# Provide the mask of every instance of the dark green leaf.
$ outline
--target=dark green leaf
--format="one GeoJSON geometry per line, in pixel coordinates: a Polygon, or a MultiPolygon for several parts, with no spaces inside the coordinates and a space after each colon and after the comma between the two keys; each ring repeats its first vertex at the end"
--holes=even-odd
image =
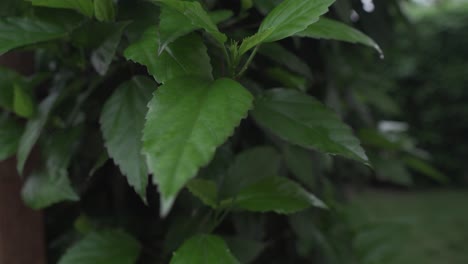
{"type": "Polygon", "coordinates": [[[91,0],[25,0],[30,2],[35,6],[39,6],[55,8],[59,8],[70,9],[75,10],[89,17],[92,17],[94,13],[93,1],[91,0]]]}
{"type": "Polygon", "coordinates": [[[141,246],[137,240],[128,234],[121,231],[102,231],[91,233],[78,242],[66,251],[59,261],[58,264],[105,264],[109,263],[116,264],[135,264],[141,251],[141,246]]]}
{"type": "Polygon", "coordinates": [[[215,182],[211,181],[212,180],[198,179],[192,179],[192,180],[188,182],[187,187],[190,192],[195,196],[199,198],[204,204],[209,206],[213,208],[217,208],[218,191],[215,182]]]}
{"type": "Polygon", "coordinates": [[[17,151],[21,135],[23,132],[24,128],[14,121],[6,118],[0,118],[0,162],[14,155],[17,151]]]}
{"type": "Polygon", "coordinates": [[[22,17],[24,18],[8,18],[0,19],[0,55],[9,51],[15,48],[37,43],[57,39],[66,36],[67,30],[64,26],[43,21],[37,19],[22,17]]]}
{"type": "Polygon", "coordinates": [[[213,82],[208,80],[191,77],[170,80],[158,89],[149,105],[149,110],[144,131],[144,151],[147,157],[147,162],[161,193],[162,205],[162,215],[167,214],[177,194],[189,180],[195,176],[199,168],[207,164],[212,158],[216,149],[233,133],[234,129],[246,115],[252,104],[252,96],[247,90],[235,81],[228,79],[220,79],[213,82]]]}
{"type": "Polygon", "coordinates": [[[239,259],[240,263],[247,264],[253,261],[259,256],[266,246],[266,244],[261,242],[241,237],[224,237],[225,240],[232,252],[235,257],[239,259]]]}
{"type": "Polygon", "coordinates": [[[280,83],[282,87],[294,88],[298,90],[306,92],[307,88],[307,80],[303,77],[292,73],[279,67],[271,67],[273,68],[268,68],[266,71],[270,78],[280,83]]]}
{"type": "Polygon", "coordinates": [[[97,20],[105,22],[111,22],[115,20],[116,12],[114,2],[113,0],[94,0],[94,12],[97,20]]]}
{"type": "Polygon", "coordinates": [[[145,117],[147,110],[147,104],[151,98],[151,94],[156,88],[155,82],[145,77],[134,77],[133,79],[120,85],[117,89],[105,104],[101,114],[100,120],[101,128],[105,142],[109,155],[120,168],[123,174],[126,176],[129,183],[144,200],[146,200],[146,189],[148,182],[148,170],[143,156],[141,152],[142,148],[142,131],[144,127],[145,117]]]}
{"type": "Polygon", "coordinates": [[[208,264],[206,263],[215,264],[237,264],[239,263],[231,253],[229,249],[223,239],[214,235],[210,235],[203,234],[192,237],[183,244],[174,254],[171,260],[170,264],[208,264]]]}
{"type": "Polygon", "coordinates": [[[375,41],[360,31],[353,28],[343,23],[329,19],[321,17],[319,21],[309,26],[304,30],[297,33],[296,35],[303,37],[308,37],[320,39],[327,39],[343,41],[353,43],[357,43],[365,45],[371,47],[375,49],[382,55],[382,51],[375,41]]]}
{"type": "Polygon", "coordinates": [[[229,169],[223,180],[220,195],[223,197],[233,197],[241,190],[264,178],[269,177],[276,176],[278,173],[280,165],[280,157],[276,150],[271,147],[255,147],[243,152],[235,157],[235,159],[229,169]]]}
{"type": "Polygon", "coordinates": [[[22,117],[28,118],[32,117],[35,111],[35,107],[33,99],[31,95],[26,91],[25,91],[23,87],[15,83],[14,88],[14,93],[13,108],[16,114],[17,114],[22,117]]]}
{"type": "Polygon", "coordinates": [[[91,62],[96,71],[101,75],[105,75],[108,70],[111,63],[114,58],[116,51],[121,39],[124,30],[129,24],[129,22],[122,22],[113,24],[112,29],[108,32],[106,37],[104,41],[100,45],[91,55],[91,62]]]}
{"type": "Polygon", "coordinates": [[[403,159],[407,166],[436,181],[442,183],[446,183],[450,180],[445,175],[432,166],[427,162],[418,158],[410,156],[405,156],[404,159],[403,159]]]}
{"type": "Polygon", "coordinates": [[[351,129],[340,120],[338,116],[312,97],[294,90],[276,89],[267,92],[256,100],[255,108],[253,114],[256,121],[264,128],[284,139],[292,143],[308,148],[313,148],[326,153],[340,155],[366,163],[368,163],[367,157],[358,140],[353,134],[351,129]]]}
{"type": "MultiPolygon", "coordinates": [[[[192,24],[196,30],[200,28],[204,30],[211,35],[222,45],[227,39],[226,35],[225,35],[219,31],[215,23],[211,20],[210,16],[203,8],[200,3],[196,1],[192,2],[173,0],[150,0],[153,2],[160,3],[169,8],[185,16],[192,24]]],[[[176,24],[170,25],[162,20],[163,24],[172,28],[176,25],[181,26],[185,29],[182,31],[186,31],[188,27],[185,20],[178,20],[179,16],[174,20],[170,19],[176,24]]],[[[168,28],[165,28],[164,31],[168,32],[168,28]]],[[[191,31],[185,32],[187,33],[191,31]]],[[[179,31],[178,29],[175,30],[179,31]]]]}
{"type": "Polygon", "coordinates": [[[264,212],[273,211],[277,213],[286,214],[297,212],[313,206],[322,208],[326,208],[326,206],[323,202],[313,195],[304,190],[300,185],[284,177],[268,177],[240,191],[234,198],[221,201],[221,206],[225,208],[233,207],[255,212],[264,212]]]}
{"type": "Polygon", "coordinates": [[[57,99],[58,95],[57,93],[52,93],[45,99],[41,103],[38,108],[38,111],[35,117],[27,122],[25,130],[22,136],[19,144],[17,157],[18,161],[17,168],[21,175],[23,170],[25,163],[30,153],[41,133],[49,117],[49,115],[57,99]]]}
{"type": "Polygon", "coordinates": [[[62,170],[53,175],[46,171],[41,171],[33,174],[28,177],[24,186],[21,194],[24,201],[28,206],[34,209],[41,209],[62,201],[77,201],[80,199],[72,188],[66,172],[62,170]]]}
{"type": "Polygon", "coordinates": [[[157,54],[159,38],[156,28],[152,27],[144,33],[140,40],[129,47],[125,50],[124,55],[128,59],[146,66],[150,74],[160,83],[164,83],[169,80],[177,77],[188,76],[199,76],[205,78],[212,79],[212,68],[210,63],[210,59],[207,53],[207,50],[201,38],[195,34],[191,34],[178,39],[166,47],[160,55],[157,54]]]}
{"type": "Polygon", "coordinates": [[[276,62],[284,66],[293,72],[299,74],[308,79],[313,80],[312,71],[310,68],[303,60],[287,49],[276,43],[267,43],[263,44],[259,50],[259,54],[263,55],[276,62]]]}

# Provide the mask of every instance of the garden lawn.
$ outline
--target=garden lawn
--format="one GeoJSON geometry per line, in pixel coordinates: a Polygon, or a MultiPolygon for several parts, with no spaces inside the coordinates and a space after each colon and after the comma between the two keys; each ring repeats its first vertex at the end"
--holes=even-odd
{"type": "Polygon", "coordinates": [[[357,247],[367,259],[366,263],[378,263],[383,255],[387,254],[385,263],[396,264],[468,264],[468,191],[452,191],[448,190],[403,192],[372,190],[355,195],[352,202],[354,218],[363,231],[358,235],[355,243],[357,247]],[[366,230],[366,225],[375,228],[366,230]],[[379,231],[382,235],[376,235],[379,231]],[[383,232],[377,230],[388,230],[383,232]]]}

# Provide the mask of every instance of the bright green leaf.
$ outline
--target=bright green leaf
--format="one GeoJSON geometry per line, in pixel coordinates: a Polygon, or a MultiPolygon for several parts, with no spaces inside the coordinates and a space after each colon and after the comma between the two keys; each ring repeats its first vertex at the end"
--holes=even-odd
{"type": "Polygon", "coordinates": [[[144,200],[146,200],[146,189],[148,182],[148,170],[145,163],[144,157],[141,152],[142,146],[141,138],[145,120],[145,115],[147,111],[147,104],[151,98],[151,94],[156,88],[155,82],[145,77],[134,77],[133,79],[120,85],[117,89],[105,104],[101,114],[100,120],[101,128],[105,142],[109,155],[120,168],[123,174],[126,176],[129,183],[144,200]]]}
{"type": "Polygon", "coordinates": [[[26,0],[30,2],[35,6],[39,6],[55,8],[60,8],[76,10],[86,16],[91,17],[92,17],[94,13],[94,9],[93,2],[92,0],[26,0]]]}
{"type": "Polygon", "coordinates": [[[223,180],[220,194],[223,197],[231,197],[236,195],[241,190],[264,178],[277,175],[280,167],[280,157],[277,151],[271,147],[265,147],[257,147],[249,149],[236,156],[233,162],[223,180]]]}
{"type": "Polygon", "coordinates": [[[157,54],[159,38],[156,28],[152,27],[145,32],[140,40],[129,47],[125,50],[124,54],[126,58],[133,61],[146,66],[150,74],[160,83],[164,83],[169,80],[177,77],[188,76],[199,76],[205,78],[212,79],[212,69],[206,47],[200,37],[195,34],[191,34],[178,39],[166,47],[160,55],[157,54]]]}
{"type": "Polygon", "coordinates": [[[14,155],[17,151],[21,135],[23,132],[24,128],[14,121],[6,118],[0,118],[0,162],[14,155]]]}
{"type": "Polygon", "coordinates": [[[303,210],[312,206],[323,208],[327,208],[323,202],[313,195],[304,190],[300,185],[284,177],[268,177],[242,190],[233,198],[224,200],[221,202],[221,206],[227,208],[233,207],[255,212],[264,212],[273,211],[277,213],[285,214],[294,213],[303,210]]]}
{"type": "Polygon", "coordinates": [[[214,235],[201,234],[190,238],[175,252],[171,260],[170,264],[208,264],[206,263],[215,264],[240,264],[231,253],[223,239],[214,235]]]}
{"type": "Polygon", "coordinates": [[[253,114],[256,121],[264,128],[291,143],[299,145],[306,148],[311,148],[334,155],[340,155],[363,162],[367,164],[368,160],[366,155],[360,144],[359,140],[354,136],[351,129],[341,121],[337,115],[312,97],[297,91],[282,89],[275,89],[267,92],[256,100],[255,108],[253,114]]]}
{"type": "Polygon", "coordinates": [[[239,53],[240,55],[244,54],[251,49],[265,41],[274,31],[276,29],[272,28],[270,28],[261,32],[257,32],[257,33],[243,40],[241,45],[239,49],[239,53]]]}
{"type": "Polygon", "coordinates": [[[30,18],[18,18],[0,18],[0,55],[1,55],[15,48],[64,37],[67,33],[66,27],[36,19],[30,18]]]}
{"type": "Polygon", "coordinates": [[[121,22],[112,25],[112,27],[109,32],[105,32],[108,34],[105,39],[96,50],[93,51],[91,55],[91,63],[97,72],[101,75],[105,75],[108,70],[111,63],[114,58],[116,51],[121,39],[124,30],[129,24],[129,22],[121,22]]]}
{"type": "MultiPolygon", "coordinates": [[[[210,15],[204,10],[200,3],[195,1],[193,2],[174,0],[150,0],[153,2],[160,3],[169,8],[182,14],[189,19],[193,26],[197,29],[201,28],[211,35],[222,45],[227,39],[226,35],[220,32],[215,23],[211,19],[210,15]]],[[[185,22],[175,22],[175,25],[170,25],[164,21],[164,25],[165,24],[172,27],[176,25],[182,25],[186,29],[187,27],[185,22]]]]}
{"type": "Polygon", "coordinates": [[[18,161],[17,168],[21,175],[23,170],[25,163],[30,153],[41,133],[49,117],[49,115],[57,99],[58,95],[57,93],[52,93],[45,99],[41,103],[38,108],[38,111],[34,118],[29,120],[26,125],[26,127],[19,144],[17,157],[18,161]]]}
{"type": "Polygon", "coordinates": [[[293,35],[305,29],[310,25],[318,20],[320,16],[328,12],[328,8],[333,4],[335,0],[285,0],[270,12],[263,21],[259,29],[259,33],[268,31],[273,29],[273,31],[270,35],[261,41],[263,42],[273,42],[293,35]]]}
{"type": "Polygon", "coordinates": [[[16,114],[17,114],[22,117],[28,118],[32,117],[35,111],[35,107],[34,102],[32,97],[28,92],[24,90],[24,88],[16,84],[14,86],[14,93],[13,108],[16,114]]]}
{"type": "Polygon", "coordinates": [[[97,20],[105,22],[111,22],[115,20],[116,12],[114,2],[113,0],[94,0],[94,12],[97,20]]]}
{"type": "Polygon", "coordinates": [[[118,231],[108,230],[110,231],[105,231],[90,233],[71,247],[65,253],[60,259],[58,263],[61,264],[105,264],[109,263],[116,264],[135,264],[141,251],[141,245],[135,238],[122,231],[118,231]]]}
{"type": "Polygon", "coordinates": [[[327,39],[343,41],[353,43],[357,43],[365,45],[371,47],[375,49],[382,55],[382,51],[376,42],[372,39],[360,31],[353,28],[343,23],[333,20],[321,17],[319,21],[309,26],[304,30],[297,33],[296,35],[303,37],[308,37],[320,39],[327,39]]]}
{"type": "Polygon", "coordinates": [[[232,134],[235,128],[246,115],[252,104],[252,95],[237,82],[225,78],[214,81],[192,77],[172,79],[158,89],[149,105],[149,110],[143,136],[144,150],[150,170],[154,175],[154,181],[158,185],[163,205],[161,215],[167,214],[177,194],[191,178],[195,176],[199,168],[205,165],[212,159],[216,149],[232,134]]]}
{"type": "Polygon", "coordinates": [[[209,206],[213,208],[217,208],[218,191],[215,182],[211,181],[212,180],[198,179],[192,179],[192,180],[188,182],[187,187],[190,192],[195,196],[199,198],[204,204],[209,206]]]}

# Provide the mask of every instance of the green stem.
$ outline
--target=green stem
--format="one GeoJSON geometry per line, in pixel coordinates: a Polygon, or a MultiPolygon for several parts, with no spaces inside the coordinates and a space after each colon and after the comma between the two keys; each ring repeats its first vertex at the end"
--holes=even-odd
{"type": "Polygon", "coordinates": [[[236,78],[238,78],[242,76],[248,68],[253,60],[259,48],[259,46],[258,44],[250,55],[246,62],[243,66],[239,72],[235,77],[236,78]]]}

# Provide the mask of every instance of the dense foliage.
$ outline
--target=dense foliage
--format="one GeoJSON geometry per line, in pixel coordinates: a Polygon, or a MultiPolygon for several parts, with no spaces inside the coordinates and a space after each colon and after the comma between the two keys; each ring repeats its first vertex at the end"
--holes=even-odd
{"type": "Polygon", "coordinates": [[[51,261],[63,264],[112,263],[320,263],[383,263],[388,256],[375,257],[372,248],[351,224],[340,203],[347,184],[370,178],[407,186],[413,181],[407,169],[415,170],[435,181],[444,182],[446,177],[426,163],[427,157],[404,131],[386,128],[381,118],[398,116],[400,110],[388,93],[393,83],[374,69],[384,55],[376,42],[349,24],[361,15],[359,25],[387,44],[381,28],[397,30],[405,24],[392,23],[394,17],[402,16],[395,0],[377,6],[373,14],[365,14],[358,1],[311,0],[203,1],[159,0],[144,1],[82,0],[31,0],[24,2],[10,0],[0,3],[0,54],[19,50],[32,51],[35,59],[35,75],[23,76],[9,69],[0,68],[0,147],[0,160],[16,155],[20,173],[34,149],[39,150],[42,162],[27,178],[22,194],[24,201],[34,209],[46,208],[51,261]],[[367,46],[339,45],[335,40],[367,46]]]}

